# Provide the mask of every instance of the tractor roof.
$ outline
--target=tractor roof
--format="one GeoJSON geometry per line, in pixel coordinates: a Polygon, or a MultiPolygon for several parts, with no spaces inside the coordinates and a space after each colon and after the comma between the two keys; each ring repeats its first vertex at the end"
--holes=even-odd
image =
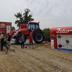
{"type": "Polygon", "coordinates": [[[39,23],[39,21],[38,21],[33,20],[33,21],[28,22],[30,23],[39,23]]]}

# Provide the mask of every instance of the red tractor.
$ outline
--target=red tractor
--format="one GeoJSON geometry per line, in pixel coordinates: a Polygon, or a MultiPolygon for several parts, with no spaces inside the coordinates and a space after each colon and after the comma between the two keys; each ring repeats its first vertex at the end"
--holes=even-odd
{"type": "Polygon", "coordinates": [[[19,41],[20,37],[24,36],[22,37],[24,37],[24,41],[26,41],[27,37],[28,39],[30,35],[30,32],[32,32],[32,37],[34,42],[37,43],[42,43],[44,39],[44,36],[39,26],[39,22],[36,22],[32,21],[27,24],[21,24],[19,28],[16,32],[14,36],[15,40],[16,38],[16,43],[21,43],[19,41]]]}

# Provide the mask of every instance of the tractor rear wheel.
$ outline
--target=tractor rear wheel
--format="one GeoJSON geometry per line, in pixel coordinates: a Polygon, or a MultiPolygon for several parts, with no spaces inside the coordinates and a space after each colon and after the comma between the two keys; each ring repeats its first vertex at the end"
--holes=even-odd
{"type": "Polygon", "coordinates": [[[44,40],[44,36],[41,30],[35,30],[33,33],[33,40],[38,44],[43,42],[44,40]]]}

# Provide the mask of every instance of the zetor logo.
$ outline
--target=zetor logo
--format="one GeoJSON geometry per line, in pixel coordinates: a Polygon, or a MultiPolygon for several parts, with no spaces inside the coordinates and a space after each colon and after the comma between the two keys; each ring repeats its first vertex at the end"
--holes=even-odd
{"type": "Polygon", "coordinates": [[[72,31],[72,29],[68,29],[58,28],[57,31],[57,33],[67,33],[71,31],[72,31]]]}

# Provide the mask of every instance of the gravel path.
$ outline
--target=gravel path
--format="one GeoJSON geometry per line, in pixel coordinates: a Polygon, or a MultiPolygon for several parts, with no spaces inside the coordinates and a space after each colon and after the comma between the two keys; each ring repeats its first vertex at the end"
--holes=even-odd
{"type": "Polygon", "coordinates": [[[35,47],[37,48],[33,49],[31,47],[27,49],[21,49],[20,46],[12,46],[8,53],[9,54],[5,54],[5,52],[0,52],[0,72],[72,72],[72,54],[66,53],[52,49],[48,48],[45,48],[45,46],[37,46],[35,47]]]}

